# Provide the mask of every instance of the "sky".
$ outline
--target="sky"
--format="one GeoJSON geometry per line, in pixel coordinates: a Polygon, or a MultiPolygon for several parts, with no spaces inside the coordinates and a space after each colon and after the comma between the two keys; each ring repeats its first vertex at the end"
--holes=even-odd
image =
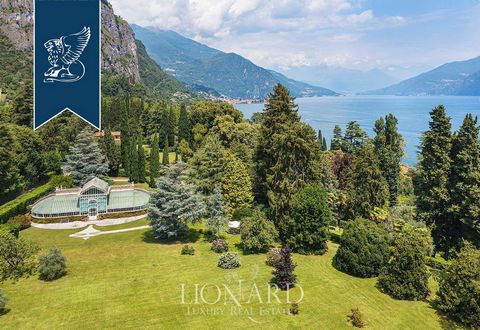
{"type": "Polygon", "coordinates": [[[319,66],[324,65],[364,70],[380,68],[400,77],[412,75],[451,61],[469,59],[480,55],[480,0],[266,0],[110,0],[116,13],[128,21],[142,26],[173,30],[185,36],[226,52],[235,52],[264,67],[283,71],[301,67],[319,66]]]}

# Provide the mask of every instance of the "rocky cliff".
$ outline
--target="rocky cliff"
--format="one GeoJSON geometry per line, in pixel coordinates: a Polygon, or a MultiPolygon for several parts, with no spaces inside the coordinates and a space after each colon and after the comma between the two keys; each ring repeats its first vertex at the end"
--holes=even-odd
{"type": "MultiPolygon", "coordinates": [[[[104,71],[113,73],[128,77],[132,82],[136,82],[140,81],[140,76],[138,63],[137,50],[134,34],[128,23],[114,14],[112,6],[106,0],[102,0],[102,67],[104,71]]],[[[31,51],[33,39],[33,0],[0,0],[0,33],[4,34],[18,50],[25,51],[31,51]]]]}

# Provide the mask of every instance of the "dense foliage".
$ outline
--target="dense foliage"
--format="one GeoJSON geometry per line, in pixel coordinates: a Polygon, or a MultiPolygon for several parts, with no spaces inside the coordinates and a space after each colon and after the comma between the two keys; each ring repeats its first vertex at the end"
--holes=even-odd
{"type": "Polygon", "coordinates": [[[240,267],[241,263],[240,262],[240,258],[237,253],[230,252],[226,252],[219,256],[218,263],[217,262],[218,267],[225,269],[231,269],[240,267]]]}
{"type": "Polygon", "coordinates": [[[296,266],[292,259],[292,251],[289,245],[287,244],[281,248],[279,261],[275,264],[273,273],[274,277],[273,282],[282,290],[288,290],[294,287],[297,281],[296,275],[294,274],[294,270],[296,266]]]}
{"type": "Polygon", "coordinates": [[[223,234],[228,228],[228,224],[229,220],[226,214],[226,208],[224,204],[224,199],[222,195],[219,187],[215,187],[213,195],[211,196],[211,200],[208,206],[208,213],[207,226],[215,238],[223,234]]]}
{"type": "Polygon", "coordinates": [[[260,252],[267,251],[273,244],[277,238],[278,234],[273,222],[266,218],[263,212],[259,210],[255,210],[252,215],[243,219],[241,225],[241,233],[242,245],[245,250],[253,252],[260,252]]]}
{"type": "Polygon", "coordinates": [[[61,252],[59,248],[53,247],[44,255],[40,256],[39,261],[39,265],[38,270],[40,279],[46,281],[51,281],[59,278],[63,276],[67,273],[67,261],[65,257],[61,252]]]}
{"type": "Polygon", "coordinates": [[[396,299],[409,300],[422,300],[426,298],[429,293],[428,282],[429,275],[426,267],[425,252],[424,247],[420,238],[412,232],[409,232],[398,236],[394,243],[394,248],[391,260],[383,269],[378,278],[378,285],[381,290],[396,299]]]}
{"type": "Polygon", "coordinates": [[[436,306],[440,310],[453,319],[461,323],[466,327],[478,329],[480,326],[480,252],[471,245],[466,245],[460,252],[457,258],[453,260],[440,278],[439,289],[437,293],[436,306]]]}
{"type": "Polygon", "coordinates": [[[378,276],[381,270],[387,263],[390,257],[390,240],[388,232],[381,226],[376,224],[371,221],[362,219],[349,222],[346,226],[340,239],[340,245],[333,259],[333,265],[338,269],[349,274],[359,277],[373,277],[378,276]]]}
{"type": "Polygon", "coordinates": [[[211,246],[211,250],[217,253],[222,253],[227,252],[229,248],[228,243],[226,240],[222,239],[215,239],[214,241],[213,239],[211,246]]]}
{"type": "Polygon", "coordinates": [[[21,238],[17,238],[10,233],[4,231],[0,231],[0,282],[10,279],[13,280],[18,280],[19,278],[31,275],[36,271],[36,265],[35,256],[39,248],[34,244],[21,238]]]}
{"type": "Polygon", "coordinates": [[[284,231],[284,239],[292,248],[296,252],[303,254],[323,254],[327,249],[327,241],[328,237],[327,230],[331,220],[331,214],[328,202],[328,197],[327,193],[321,186],[312,184],[304,187],[297,193],[293,199],[288,219],[284,231]]]}

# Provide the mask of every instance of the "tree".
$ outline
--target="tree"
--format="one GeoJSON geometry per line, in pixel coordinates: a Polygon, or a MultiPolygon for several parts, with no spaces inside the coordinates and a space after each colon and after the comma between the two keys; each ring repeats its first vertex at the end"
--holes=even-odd
{"type": "Polygon", "coordinates": [[[188,143],[192,140],[191,133],[191,129],[192,129],[190,121],[188,117],[187,109],[185,104],[183,102],[180,107],[180,110],[178,126],[178,140],[180,141],[184,140],[188,143]]]}
{"type": "Polygon", "coordinates": [[[441,105],[436,107],[430,112],[431,120],[429,123],[429,130],[423,133],[420,146],[419,161],[419,172],[417,178],[415,187],[417,212],[420,219],[424,221],[432,227],[432,235],[436,249],[436,251],[444,251],[445,257],[449,257],[451,248],[456,244],[456,230],[447,211],[450,201],[449,187],[448,185],[452,162],[451,159],[452,139],[450,118],[446,114],[444,107],[441,105]]]}
{"type": "Polygon", "coordinates": [[[282,290],[288,290],[294,287],[296,283],[296,275],[294,274],[294,270],[296,266],[292,259],[290,246],[287,243],[280,251],[280,260],[276,263],[275,268],[273,272],[274,278],[274,283],[282,290]]]}
{"type": "Polygon", "coordinates": [[[168,137],[165,137],[164,145],[163,149],[162,158],[162,164],[166,166],[167,166],[170,164],[169,157],[169,146],[168,137]]]}
{"type": "Polygon", "coordinates": [[[168,109],[163,109],[161,115],[161,122],[159,132],[159,136],[160,146],[163,150],[165,148],[166,144],[169,140],[170,139],[169,134],[169,113],[168,109]]]}
{"type": "Polygon", "coordinates": [[[315,184],[310,184],[303,187],[295,196],[292,203],[285,229],[285,241],[291,246],[293,250],[302,254],[324,254],[327,249],[327,243],[328,237],[327,228],[331,221],[331,214],[328,203],[328,196],[326,190],[319,185],[315,184]]]}
{"type": "Polygon", "coordinates": [[[338,150],[342,150],[343,139],[341,127],[339,125],[335,125],[333,132],[333,137],[331,140],[330,150],[334,151],[338,150]]]}
{"type": "Polygon", "coordinates": [[[76,185],[80,186],[95,177],[105,175],[108,171],[108,163],[97,143],[93,139],[93,134],[89,128],[84,128],[77,137],[73,146],[69,148],[70,154],[66,156],[66,161],[63,167],[65,172],[70,174],[76,185]]]}
{"type": "Polygon", "coordinates": [[[227,208],[227,213],[230,217],[236,209],[246,208],[250,207],[253,201],[252,186],[251,180],[247,168],[236,156],[229,152],[225,153],[225,163],[221,180],[222,191],[227,208]]]}
{"type": "Polygon", "coordinates": [[[155,186],[155,179],[159,177],[159,171],[160,167],[159,160],[159,139],[158,134],[155,134],[152,143],[150,157],[150,186],[153,187],[155,186]]]}
{"type": "Polygon", "coordinates": [[[268,219],[262,211],[256,209],[251,216],[246,217],[242,220],[240,229],[243,249],[255,253],[267,251],[274,243],[278,236],[278,233],[273,223],[268,219]]]}
{"type": "Polygon", "coordinates": [[[353,153],[355,152],[367,144],[369,140],[368,136],[365,131],[362,130],[358,122],[354,121],[350,121],[347,125],[345,132],[342,145],[342,150],[349,153],[353,153]]]}
{"type": "Polygon", "coordinates": [[[478,329],[480,325],[480,251],[476,249],[470,244],[466,244],[459,253],[457,258],[453,260],[440,278],[439,288],[435,304],[438,309],[467,328],[478,329]]]}
{"type": "Polygon", "coordinates": [[[21,187],[19,170],[17,166],[12,147],[13,143],[13,139],[6,127],[6,125],[0,125],[0,197],[4,196],[14,191],[15,191],[21,187]]]}
{"type": "Polygon", "coordinates": [[[394,206],[397,204],[400,176],[400,161],[403,153],[402,146],[403,140],[401,136],[398,132],[397,125],[398,121],[392,114],[388,114],[385,119],[381,118],[376,121],[374,130],[376,134],[374,141],[375,151],[379,162],[380,168],[387,182],[389,191],[389,198],[390,206],[394,206]]]}
{"type": "Polygon", "coordinates": [[[61,252],[57,247],[53,247],[46,254],[42,255],[39,259],[39,265],[38,270],[40,275],[39,276],[40,279],[46,281],[51,281],[59,278],[63,276],[68,272],[66,270],[67,266],[67,261],[61,252]]]}
{"type": "Polygon", "coordinates": [[[5,231],[0,231],[0,282],[10,279],[15,281],[22,277],[32,275],[36,269],[35,255],[38,251],[38,247],[34,244],[21,238],[17,238],[13,235],[5,231]]]}
{"type": "Polygon", "coordinates": [[[129,158],[130,160],[130,174],[129,178],[131,182],[140,182],[140,167],[138,155],[138,149],[137,138],[133,137],[130,142],[129,158]]]}
{"type": "Polygon", "coordinates": [[[382,270],[378,278],[378,285],[381,290],[396,299],[409,300],[423,300],[429,295],[428,280],[428,273],[425,262],[424,246],[419,236],[414,234],[411,230],[408,234],[400,234],[395,241],[394,248],[391,260],[382,270]]]}
{"type": "Polygon", "coordinates": [[[2,289],[0,289],[0,315],[1,315],[5,312],[6,306],[9,300],[9,297],[5,294],[4,293],[2,289]]]}
{"type": "Polygon", "coordinates": [[[205,212],[205,206],[202,196],[197,193],[197,187],[186,182],[187,173],[186,172],[186,163],[179,162],[166,169],[166,175],[157,181],[158,190],[152,194],[148,207],[148,212],[151,223],[153,235],[158,238],[166,238],[182,236],[188,232],[188,224],[197,222],[205,212]]]}
{"type": "Polygon", "coordinates": [[[479,130],[476,119],[471,114],[467,114],[460,128],[453,138],[451,157],[452,163],[448,186],[450,194],[449,220],[450,224],[449,235],[450,239],[449,246],[460,246],[460,239],[461,237],[480,247],[480,180],[480,142],[478,138],[479,130]]]}
{"type": "Polygon", "coordinates": [[[201,148],[196,151],[190,161],[191,171],[191,175],[194,182],[205,194],[211,194],[215,186],[221,184],[221,179],[223,174],[225,162],[225,149],[222,145],[217,135],[213,134],[209,134],[205,139],[204,143],[201,148]]]}
{"type": "Polygon", "coordinates": [[[382,227],[369,220],[357,219],[358,220],[348,222],[341,237],[340,245],[333,259],[333,266],[339,270],[354,276],[365,278],[378,276],[381,270],[388,262],[390,255],[390,240],[388,232],[382,227]]]}
{"type": "Polygon", "coordinates": [[[143,146],[143,142],[141,137],[139,137],[138,142],[137,152],[138,166],[138,182],[146,182],[146,170],[145,172],[146,159],[145,152],[143,146]]]}
{"type": "Polygon", "coordinates": [[[383,176],[379,167],[378,161],[373,150],[372,146],[368,145],[359,149],[348,170],[346,178],[347,204],[347,215],[349,219],[354,219],[358,217],[369,219],[376,206],[380,208],[384,206],[388,196],[388,191],[387,184],[383,176]]]}
{"type": "Polygon", "coordinates": [[[177,149],[179,154],[181,155],[182,160],[186,161],[192,157],[193,153],[192,149],[191,149],[189,144],[186,139],[181,139],[177,149]]]}
{"type": "Polygon", "coordinates": [[[222,233],[228,229],[228,224],[229,220],[226,214],[227,213],[226,208],[224,204],[224,200],[221,191],[221,190],[218,186],[214,189],[212,198],[208,208],[209,217],[207,220],[207,226],[212,233],[216,237],[222,235],[222,233]]]}
{"type": "Polygon", "coordinates": [[[118,147],[115,142],[110,129],[106,129],[103,136],[101,145],[100,145],[106,158],[108,162],[109,170],[108,174],[111,176],[118,176],[119,169],[121,161],[120,158],[120,151],[118,147]]]}
{"type": "Polygon", "coordinates": [[[321,130],[318,130],[317,141],[320,150],[325,151],[328,149],[326,143],[325,144],[325,139],[322,134],[321,130]]]}
{"type": "Polygon", "coordinates": [[[274,87],[273,92],[268,95],[260,127],[259,139],[255,156],[257,181],[256,191],[258,202],[267,202],[272,211],[272,216],[276,222],[277,228],[282,228],[281,223],[285,221],[285,216],[292,198],[304,184],[313,181],[314,175],[314,163],[319,153],[316,135],[311,127],[301,122],[297,112],[297,106],[289,92],[284,86],[279,84],[274,87]]]}
{"type": "Polygon", "coordinates": [[[168,120],[168,145],[173,147],[174,145],[175,147],[175,138],[176,132],[175,134],[176,126],[176,119],[175,112],[173,107],[170,107],[169,111],[168,120]]]}
{"type": "Polygon", "coordinates": [[[33,83],[31,79],[27,79],[20,87],[17,91],[13,99],[12,103],[14,111],[14,123],[21,126],[32,127],[33,101],[33,83]]]}

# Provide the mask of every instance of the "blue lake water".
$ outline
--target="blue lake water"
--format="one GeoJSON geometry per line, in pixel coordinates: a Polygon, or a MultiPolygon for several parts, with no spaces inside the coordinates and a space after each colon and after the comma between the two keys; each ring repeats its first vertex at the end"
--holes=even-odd
{"type": "MultiPolygon", "coordinates": [[[[408,96],[404,97],[398,96],[343,96],[339,97],[296,98],[296,102],[299,106],[299,113],[303,121],[309,124],[316,130],[321,129],[329,144],[335,124],[341,125],[343,132],[348,121],[358,121],[361,126],[370,136],[374,136],[373,128],[375,120],[390,113],[397,117],[399,130],[406,142],[404,162],[413,166],[417,161],[417,152],[422,132],[428,129],[429,113],[434,106],[443,104],[452,120],[452,129],[456,130],[461,124],[466,114],[471,113],[475,115],[480,115],[480,97],[442,96],[408,96]]],[[[255,112],[263,111],[263,104],[239,104],[235,105],[248,119],[255,112]]]]}

